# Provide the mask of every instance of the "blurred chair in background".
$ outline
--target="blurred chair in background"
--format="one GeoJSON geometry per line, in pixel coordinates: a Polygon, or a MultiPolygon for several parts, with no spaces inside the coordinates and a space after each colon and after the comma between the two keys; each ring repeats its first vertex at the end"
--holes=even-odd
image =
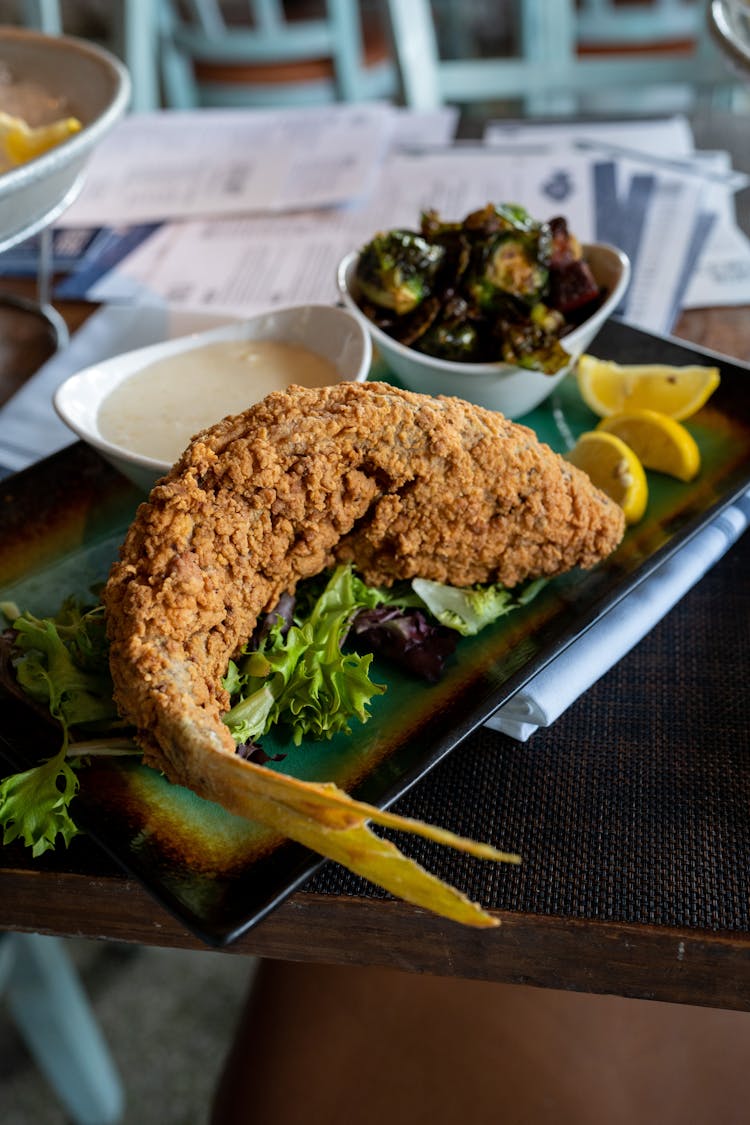
{"type": "Polygon", "coordinates": [[[647,50],[689,47],[701,34],[705,18],[705,5],[703,0],[650,0],[644,2],[605,0],[578,0],[576,19],[578,45],[584,49],[647,50]]]}
{"type": "MultiPolygon", "coordinates": [[[[494,20],[513,31],[518,45],[514,55],[482,57],[481,42],[471,58],[445,58],[439,49],[435,23],[451,0],[443,0],[435,7],[427,0],[387,0],[405,104],[425,109],[445,103],[517,101],[528,114],[635,112],[662,110],[671,101],[671,108],[684,108],[696,98],[730,88],[733,80],[707,32],[705,0],[654,0],[650,3],[602,0],[508,0],[494,6],[494,20]]],[[[469,20],[471,7],[483,8],[480,0],[463,8],[469,20]]]]}
{"type": "Polygon", "coordinates": [[[12,8],[17,22],[28,28],[50,35],[71,34],[99,41],[122,59],[128,68],[132,79],[131,111],[147,111],[159,108],[161,100],[159,85],[159,25],[158,0],[121,0],[118,4],[88,12],[85,4],[78,5],[72,0],[66,4],[58,0],[21,0],[12,8]]]}
{"type": "Polygon", "coordinates": [[[59,0],[24,0],[22,9],[24,21],[29,27],[38,29],[46,34],[60,35],[62,28],[62,24],[59,0]]]}
{"type": "Polygon", "coordinates": [[[397,86],[386,26],[378,4],[364,4],[359,0],[286,0],[250,0],[228,4],[213,0],[159,0],[161,21],[160,58],[165,105],[171,108],[192,108],[198,106],[280,106],[296,104],[323,104],[335,101],[351,102],[392,96],[397,86]]]}
{"type": "Polygon", "coordinates": [[[0,934],[0,994],[4,994],[10,1014],[36,1063],[54,1089],[74,1125],[113,1125],[122,1117],[124,1102],[122,1087],[105,1042],[63,943],[57,938],[32,934],[0,934]]]}

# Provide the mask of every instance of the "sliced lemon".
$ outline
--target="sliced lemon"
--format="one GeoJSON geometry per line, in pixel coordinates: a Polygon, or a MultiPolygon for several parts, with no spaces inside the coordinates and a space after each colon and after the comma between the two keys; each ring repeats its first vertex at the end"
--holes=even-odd
{"type": "Polygon", "coordinates": [[[9,162],[14,165],[20,165],[40,155],[81,130],[81,122],[75,117],[62,118],[50,124],[34,128],[29,127],[23,119],[0,112],[0,143],[9,162]]]}
{"type": "Polygon", "coordinates": [[[595,430],[582,434],[574,448],[565,455],[568,460],[588,475],[594,484],[612,498],[622,508],[628,524],[636,523],[643,517],[648,500],[648,487],[644,469],[635,453],[623,440],[612,434],[595,430]]]}
{"type": "Polygon", "coordinates": [[[584,354],[580,357],[577,369],[578,386],[585,403],[601,418],[633,409],[648,409],[660,412],[678,420],[684,420],[698,411],[720,384],[719,368],[698,365],[676,366],[653,364],[623,365],[584,354]]]}
{"type": "Polygon", "coordinates": [[[597,425],[597,432],[606,432],[620,438],[633,450],[643,466],[669,475],[686,482],[692,480],[699,473],[701,460],[698,445],[686,428],[673,418],[653,410],[641,409],[624,412],[604,419],[597,425]]]}

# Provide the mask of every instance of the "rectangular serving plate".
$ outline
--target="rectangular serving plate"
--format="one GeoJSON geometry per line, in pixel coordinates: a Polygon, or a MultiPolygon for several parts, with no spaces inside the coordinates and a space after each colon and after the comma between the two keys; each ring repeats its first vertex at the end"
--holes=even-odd
{"type": "MultiPolygon", "coordinates": [[[[702,470],[697,480],[688,485],[649,473],[650,500],[645,519],[629,530],[617,552],[590,572],[576,571],[552,580],[534,602],[474,638],[463,638],[440,684],[428,686],[378,661],[375,678],[387,684],[387,692],[373,701],[371,721],[327,742],[294,747],[269,738],[263,748],[284,758],[268,766],[309,779],[334,781],[358,798],[385,807],[397,799],[710,520],[750,486],[750,367],[610,321],[597,338],[595,353],[620,362],[719,363],[722,383],[707,405],[687,423],[702,452],[702,470]]],[[[260,920],[315,872],[321,858],[176,786],[133,759],[94,761],[82,772],[75,817],[97,842],[197,936],[213,946],[230,943],[260,920]]],[[[80,443],[3,482],[3,534],[0,540],[0,597],[38,614],[55,613],[66,596],[91,597],[105,576],[142,495],[80,443]]],[[[522,420],[561,453],[579,433],[597,423],[569,378],[547,403],[522,420]]],[[[56,733],[19,704],[8,702],[0,742],[0,751],[15,769],[24,767],[57,750],[56,733]]]]}

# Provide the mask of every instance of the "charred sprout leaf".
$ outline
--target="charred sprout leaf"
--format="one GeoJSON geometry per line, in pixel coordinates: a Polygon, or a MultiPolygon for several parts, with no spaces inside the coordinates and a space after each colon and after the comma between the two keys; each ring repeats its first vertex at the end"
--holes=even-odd
{"type": "Polygon", "coordinates": [[[530,306],[539,301],[545,293],[549,278],[549,268],[539,255],[539,240],[529,235],[501,234],[483,247],[480,260],[470,284],[470,293],[481,309],[488,311],[501,308],[510,297],[530,306]]]}
{"type": "Polygon", "coordinates": [[[432,244],[414,232],[395,230],[378,235],[362,249],[357,270],[357,282],[364,297],[376,305],[395,311],[399,316],[413,311],[430,292],[435,277],[444,256],[444,248],[432,244]]]}
{"type": "Polygon", "coordinates": [[[441,300],[436,297],[428,297],[409,315],[395,319],[392,323],[390,329],[390,334],[406,346],[411,346],[424,337],[441,313],[441,300]]]}
{"type": "Polygon", "coordinates": [[[474,238],[480,238],[484,239],[502,232],[516,232],[523,233],[535,229],[539,224],[534,220],[526,209],[520,205],[512,203],[489,204],[467,215],[463,222],[463,229],[471,233],[474,238]]]}
{"type": "Polygon", "coordinates": [[[539,226],[538,222],[534,220],[526,208],[518,204],[510,203],[502,203],[495,206],[496,213],[503,222],[507,223],[510,228],[521,231],[531,231],[539,226]]]}
{"type": "Polygon", "coordinates": [[[526,368],[540,371],[546,374],[555,374],[570,363],[570,357],[554,334],[546,332],[542,327],[530,321],[526,323],[506,323],[505,328],[502,354],[505,361],[526,368]]]}
{"type": "Polygon", "coordinates": [[[565,325],[565,320],[563,315],[557,309],[551,308],[539,302],[530,309],[530,319],[533,324],[547,334],[557,337],[565,325]]]}
{"type": "Polygon", "coordinates": [[[459,362],[475,362],[480,358],[482,342],[476,324],[467,319],[446,320],[435,324],[418,340],[418,350],[427,354],[450,361],[459,362]]]}

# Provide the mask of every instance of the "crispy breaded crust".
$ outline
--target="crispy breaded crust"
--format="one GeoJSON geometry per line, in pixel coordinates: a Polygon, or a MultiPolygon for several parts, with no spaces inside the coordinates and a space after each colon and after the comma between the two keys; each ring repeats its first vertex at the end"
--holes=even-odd
{"type": "Polygon", "coordinates": [[[342,383],[322,389],[290,388],[201,433],[138,511],[104,591],[111,645],[111,665],[119,711],[136,725],[148,759],[173,780],[201,790],[200,746],[233,753],[233,742],[220,717],[228,702],[219,682],[231,657],[252,632],[258,615],[298,582],[338,560],[353,559],[367,582],[381,584],[417,575],[457,585],[499,581],[511,587],[530,576],[555,575],[576,566],[590,567],[613,550],[625,530],[621,511],[580,472],[538,441],[531,430],[459,399],[422,396],[382,384],[342,383]]]}

